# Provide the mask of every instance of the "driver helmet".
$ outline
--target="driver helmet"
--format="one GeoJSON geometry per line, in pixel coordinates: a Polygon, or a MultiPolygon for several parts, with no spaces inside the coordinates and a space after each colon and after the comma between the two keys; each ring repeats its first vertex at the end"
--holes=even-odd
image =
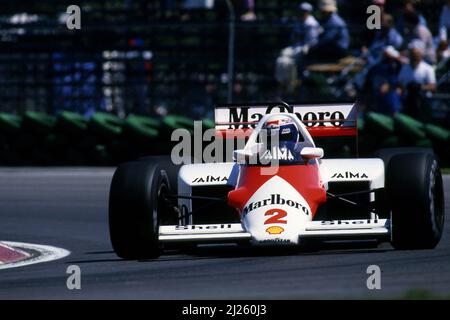
{"type": "Polygon", "coordinates": [[[279,142],[289,142],[296,143],[300,141],[300,134],[296,124],[294,122],[290,117],[283,115],[272,117],[264,123],[262,129],[266,131],[267,137],[271,137],[275,135],[278,135],[279,142]]]}

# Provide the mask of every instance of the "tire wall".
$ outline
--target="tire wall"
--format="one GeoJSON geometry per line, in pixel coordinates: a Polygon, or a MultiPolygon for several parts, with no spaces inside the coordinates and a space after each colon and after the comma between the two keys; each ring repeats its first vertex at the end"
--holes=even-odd
{"type": "Polygon", "coordinates": [[[392,117],[372,112],[368,112],[359,122],[359,151],[361,156],[369,156],[373,155],[374,150],[386,148],[411,147],[432,148],[436,154],[442,166],[450,166],[450,130],[446,128],[430,123],[425,123],[406,115],[400,113],[392,117]]]}
{"type": "MultiPolygon", "coordinates": [[[[88,118],[76,113],[68,111],[63,111],[55,116],[37,112],[27,112],[21,116],[4,113],[0,113],[0,165],[7,166],[68,166],[82,166],[86,165],[105,166],[115,165],[145,156],[170,154],[172,148],[177,142],[171,142],[171,133],[178,128],[185,128],[191,135],[194,127],[194,120],[180,115],[172,115],[164,117],[153,117],[137,115],[130,115],[123,119],[109,113],[97,112],[88,118]]],[[[211,120],[202,120],[202,129],[212,128],[211,120]]]]}
{"type": "MultiPolygon", "coordinates": [[[[176,142],[171,142],[171,134],[175,129],[184,128],[192,135],[194,127],[194,120],[181,115],[170,115],[163,117],[153,117],[137,115],[130,115],[123,119],[109,113],[99,112],[95,113],[89,118],[70,111],[63,111],[55,116],[37,112],[27,112],[21,116],[0,112],[0,165],[9,166],[56,165],[87,165],[108,166],[150,155],[169,155],[176,142]]],[[[374,151],[381,148],[404,147],[432,147],[439,158],[441,166],[450,166],[450,129],[430,123],[424,123],[403,114],[390,117],[378,113],[368,112],[358,120],[358,154],[363,157],[372,156],[374,151]]],[[[325,157],[347,157],[355,155],[351,151],[354,146],[353,140],[330,143],[318,141],[315,142],[325,149],[325,157]]],[[[206,118],[202,123],[203,130],[213,127],[214,122],[206,118]]]]}

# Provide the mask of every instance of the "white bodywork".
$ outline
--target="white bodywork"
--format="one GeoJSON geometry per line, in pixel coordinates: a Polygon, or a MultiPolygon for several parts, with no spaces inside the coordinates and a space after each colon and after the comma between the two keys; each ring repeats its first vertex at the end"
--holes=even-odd
{"type": "MultiPolygon", "coordinates": [[[[374,212],[367,219],[349,220],[313,221],[311,208],[301,194],[289,183],[279,176],[275,175],[260,186],[249,198],[240,217],[241,223],[235,224],[221,224],[199,225],[194,224],[192,214],[184,225],[172,226],[161,226],[159,232],[159,239],[164,242],[192,241],[196,242],[207,241],[249,241],[254,244],[298,244],[303,239],[309,237],[329,238],[352,237],[359,238],[363,237],[382,238],[390,235],[390,219],[380,219],[374,212]],[[274,225],[268,223],[268,215],[272,214],[277,217],[281,210],[283,213],[274,225]],[[278,195],[282,198],[277,200],[278,195]]],[[[384,188],[384,162],[380,159],[317,159],[319,166],[320,178],[326,191],[330,182],[363,181],[368,181],[371,189],[384,188]]],[[[178,183],[178,194],[191,195],[192,187],[199,186],[227,185],[237,187],[240,167],[239,162],[227,163],[199,164],[184,165],[179,172],[178,183]]],[[[257,149],[256,136],[263,123],[273,115],[265,115],[260,121],[251,135],[244,149],[235,153],[237,159],[240,155],[248,156],[257,149]]],[[[314,142],[305,127],[295,116],[291,115],[302,133],[307,147],[315,148],[314,142]]],[[[192,199],[179,199],[179,207],[182,214],[189,214],[192,210],[192,199]]],[[[375,194],[371,192],[370,199],[374,200],[375,194]]]]}
{"type": "MultiPolygon", "coordinates": [[[[266,232],[268,226],[264,225],[264,213],[257,210],[243,216],[240,224],[221,224],[199,225],[190,224],[183,226],[161,226],[159,239],[164,242],[195,241],[201,242],[218,241],[234,241],[249,240],[255,244],[275,244],[279,243],[296,244],[303,238],[310,237],[328,238],[373,236],[375,238],[390,236],[390,221],[386,219],[380,219],[374,214],[370,219],[323,221],[311,221],[311,215],[305,215],[302,209],[297,210],[289,206],[278,205],[276,206],[264,206],[264,210],[275,208],[285,209],[288,214],[289,225],[283,226],[284,231],[282,235],[273,235],[266,232]]],[[[319,163],[321,176],[326,190],[329,182],[362,181],[370,181],[370,189],[384,188],[384,162],[379,159],[321,159],[319,163]]],[[[179,192],[183,194],[190,194],[192,186],[225,185],[236,186],[238,177],[239,163],[219,163],[217,164],[196,164],[186,165],[181,168],[179,175],[179,192]]],[[[309,206],[298,192],[284,180],[275,176],[264,185],[250,198],[249,203],[264,199],[269,195],[274,188],[282,194],[284,199],[295,199],[305,207],[309,206]]],[[[192,208],[192,201],[187,199],[179,199],[180,207],[184,206],[189,213],[192,208]]],[[[371,201],[376,196],[371,194],[371,201]]]]}

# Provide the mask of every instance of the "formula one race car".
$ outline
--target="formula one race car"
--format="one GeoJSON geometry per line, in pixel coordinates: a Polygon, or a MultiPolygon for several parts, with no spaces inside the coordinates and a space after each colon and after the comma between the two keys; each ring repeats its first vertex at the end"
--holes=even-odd
{"type": "Polygon", "coordinates": [[[258,246],[302,246],[315,241],[365,239],[390,242],[395,249],[419,249],[434,248],[442,236],[444,220],[444,202],[443,183],[437,160],[432,150],[417,148],[380,149],[375,158],[324,159],[324,149],[316,147],[312,137],[357,137],[357,107],[353,104],[325,105],[291,105],[279,103],[253,106],[229,105],[216,107],[216,131],[218,137],[243,136],[247,141],[243,149],[234,150],[234,161],[217,163],[172,164],[170,157],[150,157],[120,165],[115,172],[111,186],[109,204],[109,223],[112,245],[118,256],[127,259],[151,258],[159,256],[166,247],[205,243],[243,243],[258,246]]]}

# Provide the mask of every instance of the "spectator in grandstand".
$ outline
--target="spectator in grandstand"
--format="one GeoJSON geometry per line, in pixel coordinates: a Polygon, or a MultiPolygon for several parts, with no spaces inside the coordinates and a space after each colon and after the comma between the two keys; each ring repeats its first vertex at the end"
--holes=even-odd
{"type": "Polygon", "coordinates": [[[402,5],[400,12],[400,15],[396,16],[395,18],[396,24],[396,28],[399,33],[404,36],[407,32],[407,16],[414,13],[418,15],[420,25],[427,26],[427,22],[423,15],[418,12],[416,8],[416,4],[420,1],[418,0],[403,0],[402,5]]]}
{"type": "Polygon", "coordinates": [[[275,68],[275,78],[279,85],[279,90],[278,95],[286,97],[294,94],[298,84],[298,69],[295,57],[294,49],[291,47],[287,47],[281,51],[281,55],[277,58],[275,68]]]}
{"type": "Polygon", "coordinates": [[[315,60],[333,60],[346,56],[350,41],[349,34],[345,21],[338,15],[336,1],[334,0],[320,0],[319,5],[320,15],[319,19],[322,29],[317,44],[311,47],[308,57],[315,60]]]}
{"type": "Polygon", "coordinates": [[[296,52],[308,52],[309,48],[317,44],[319,36],[320,30],[320,26],[319,24],[312,14],[313,9],[312,5],[306,2],[302,2],[299,7],[299,18],[294,25],[294,27],[291,36],[291,42],[293,43],[293,47],[296,52]]]}
{"type": "Polygon", "coordinates": [[[306,2],[304,2],[299,5],[299,19],[295,22],[291,36],[291,41],[292,45],[282,50],[280,55],[276,61],[275,79],[279,82],[282,95],[291,94],[293,93],[296,87],[297,79],[297,70],[299,65],[301,65],[303,58],[308,52],[309,48],[317,44],[319,36],[320,28],[319,24],[312,14],[313,9],[312,5],[306,2]]]}
{"type": "MultiPolygon", "coordinates": [[[[403,38],[394,27],[394,21],[393,16],[383,11],[382,12],[382,21],[381,29],[375,31],[373,38],[368,47],[363,46],[361,50],[361,58],[366,62],[362,71],[356,75],[354,81],[357,88],[361,90],[366,80],[367,73],[385,57],[385,49],[389,46],[393,47],[396,50],[400,50],[403,43],[403,38]]],[[[377,5],[384,4],[384,0],[375,0],[371,2],[377,5]]]]}
{"type": "Polygon", "coordinates": [[[382,16],[382,24],[381,29],[376,31],[375,35],[373,40],[368,48],[363,47],[363,56],[366,58],[369,65],[373,65],[380,61],[383,57],[384,51],[386,47],[391,46],[397,50],[399,50],[403,43],[403,37],[399,33],[394,27],[394,21],[392,15],[385,13],[382,16]]]}
{"type": "Polygon", "coordinates": [[[407,43],[411,43],[413,40],[418,39],[424,44],[425,48],[424,54],[424,58],[428,63],[433,64],[436,62],[435,48],[434,47],[432,34],[428,28],[424,25],[420,23],[419,15],[415,12],[411,12],[405,16],[405,21],[407,26],[407,30],[405,36],[407,43]]]}
{"type": "Polygon", "coordinates": [[[444,61],[444,64],[450,57],[449,41],[450,33],[450,0],[447,0],[447,3],[443,6],[440,17],[439,26],[439,44],[437,53],[440,61],[444,61]]]}
{"type": "Polygon", "coordinates": [[[365,80],[365,89],[369,94],[369,108],[377,112],[383,113],[388,115],[392,115],[399,111],[401,107],[401,103],[400,90],[398,90],[398,76],[402,66],[400,60],[400,53],[392,46],[387,46],[383,51],[383,58],[375,65],[370,69],[365,80]]]}
{"type": "Polygon", "coordinates": [[[423,60],[426,48],[424,43],[420,40],[416,39],[409,44],[409,53],[410,63],[403,65],[403,66],[399,74],[399,89],[401,90],[403,98],[403,104],[405,113],[409,113],[413,116],[420,117],[423,109],[424,97],[429,92],[434,92],[436,89],[436,78],[434,68],[423,60]]]}

